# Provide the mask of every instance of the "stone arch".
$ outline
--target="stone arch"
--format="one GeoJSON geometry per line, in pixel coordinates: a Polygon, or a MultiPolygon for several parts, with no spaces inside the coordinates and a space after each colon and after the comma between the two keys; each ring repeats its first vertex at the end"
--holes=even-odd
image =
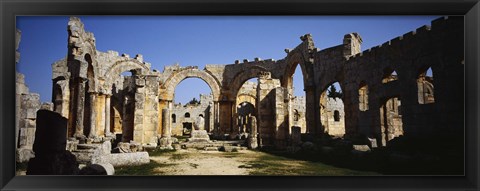
{"type": "Polygon", "coordinates": [[[202,80],[207,83],[207,85],[211,88],[213,96],[213,101],[218,101],[220,93],[220,85],[218,81],[211,75],[208,73],[204,71],[193,68],[189,69],[186,69],[181,71],[177,73],[175,73],[168,77],[168,80],[164,83],[165,93],[165,97],[163,97],[163,99],[168,100],[173,100],[174,96],[174,92],[177,85],[182,81],[188,78],[198,78],[202,80]]]}
{"type": "Polygon", "coordinates": [[[150,70],[147,66],[139,61],[134,59],[129,59],[131,60],[124,60],[115,62],[112,66],[107,69],[104,75],[105,83],[105,88],[109,91],[110,91],[115,79],[119,77],[123,72],[128,71],[136,70],[140,70],[140,73],[143,74],[150,70]]]}
{"type": "Polygon", "coordinates": [[[95,92],[96,88],[96,76],[95,67],[93,66],[93,62],[90,54],[86,53],[88,54],[85,54],[84,58],[88,65],[87,66],[87,81],[88,79],[87,86],[88,88],[86,92],[95,92]]]}
{"type": "Polygon", "coordinates": [[[417,82],[418,102],[420,104],[428,104],[435,103],[434,86],[434,75],[433,68],[430,66],[425,66],[420,68],[418,73],[417,76],[417,82]],[[431,74],[429,75],[427,70],[431,70],[431,74]]]}
{"type": "Polygon", "coordinates": [[[358,91],[359,109],[361,111],[367,111],[369,108],[369,104],[368,100],[369,94],[369,88],[368,84],[364,81],[361,81],[359,85],[358,91]]]}
{"type": "Polygon", "coordinates": [[[260,66],[253,66],[243,71],[236,74],[232,81],[231,86],[231,94],[232,98],[230,99],[235,99],[237,96],[238,92],[244,83],[248,80],[254,78],[258,78],[260,72],[267,72],[269,71],[265,68],[260,66]]]}
{"type": "Polygon", "coordinates": [[[376,131],[380,132],[378,139],[379,143],[383,146],[387,146],[387,142],[395,138],[404,134],[403,123],[401,108],[401,97],[393,94],[380,98],[379,118],[379,130],[376,131]]]}
{"type": "Polygon", "coordinates": [[[286,62],[287,64],[285,69],[283,73],[283,77],[281,80],[282,87],[286,87],[288,88],[293,86],[293,75],[295,72],[297,66],[300,65],[303,77],[303,82],[306,87],[309,83],[309,79],[311,76],[308,71],[306,63],[307,63],[303,56],[300,52],[296,52],[291,55],[287,56],[286,62]]]}
{"type": "Polygon", "coordinates": [[[398,74],[397,70],[394,69],[390,67],[385,67],[387,68],[383,69],[382,83],[384,83],[384,84],[389,82],[398,80],[398,74]]]}

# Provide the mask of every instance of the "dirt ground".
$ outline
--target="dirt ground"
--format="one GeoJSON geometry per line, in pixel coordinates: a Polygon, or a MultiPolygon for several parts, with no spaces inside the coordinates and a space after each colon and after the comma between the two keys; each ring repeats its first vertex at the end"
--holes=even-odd
{"type": "Polygon", "coordinates": [[[255,161],[256,159],[261,153],[248,150],[241,150],[237,152],[233,152],[229,153],[216,151],[207,151],[191,149],[185,150],[182,149],[175,152],[165,153],[160,156],[151,156],[150,159],[161,164],[169,164],[166,166],[159,167],[153,170],[155,174],[170,175],[246,175],[250,174],[251,168],[241,168],[242,164],[244,167],[247,163],[255,161]]]}
{"type": "Polygon", "coordinates": [[[287,158],[274,155],[262,152],[249,150],[240,150],[237,152],[231,152],[209,151],[190,149],[186,150],[182,149],[174,152],[168,152],[155,156],[150,156],[150,159],[159,164],[151,171],[153,175],[272,175],[276,176],[293,175],[335,176],[352,175],[376,175],[376,173],[370,172],[358,171],[336,167],[317,162],[312,162],[287,158]]]}

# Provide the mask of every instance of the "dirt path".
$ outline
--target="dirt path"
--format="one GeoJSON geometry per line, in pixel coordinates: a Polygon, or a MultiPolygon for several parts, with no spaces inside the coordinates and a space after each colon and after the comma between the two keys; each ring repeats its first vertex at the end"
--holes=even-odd
{"type": "Polygon", "coordinates": [[[179,150],[175,152],[165,153],[160,156],[152,156],[151,159],[160,164],[166,164],[153,170],[155,171],[153,172],[164,175],[248,175],[251,169],[245,168],[241,168],[241,166],[256,159],[259,153],[247,150],[241,150],[238,152],[225,153],[227,152],[212,151],[192,150],[179,150]]]}

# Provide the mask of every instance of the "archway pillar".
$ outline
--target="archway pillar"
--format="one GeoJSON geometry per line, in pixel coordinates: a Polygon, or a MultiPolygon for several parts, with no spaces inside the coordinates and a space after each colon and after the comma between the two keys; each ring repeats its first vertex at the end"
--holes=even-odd
{"type": "Polygon", "coordinates": [[[77,78],[78,82],[77,86],[78,88],[76,92],[76,99],[77,103],[76,108],[75,127],[75,130],[74,137],[83,139],[85,136],[83,131],[84,129],[84,119],[85,99],[85,93],[86,79],[82,78],[77,78]]]}
{"type": "Polygon", "coordinates": [[[317,117],[319,112],[318,112],[315,106],[319,104],[315,102],[315,86],[311,85],[307,85],[305,86],[306,104],[306,114],[305,116],[307,123],[306,122],[307,133],[311,134],[315,134],[318,135],[322,133],[321,131],[317,131],[316,126],[316,120],[317,122],[316,115],[317,117]]]}
{"type": "Polygon", "coordinates": [[[105,98],[105,107],[104,111],[105,115],[105,137],[113,136],[112,135],[111,131],[110,133],[110,128],[111,112],[110,114],[111,106],[111,95],[106,95],[105,98]]]}
{"type": "Polygon", "coordinates": [[[97,116],[96,105],[97,107],[96,100],[97,96],[95,92],[90,92],[88,93],[89,97],[89,124],[88,124],[90,128],[89,130],[88,137],[90,138],[94,138],[97,136],[96,129],[97,116]]]}

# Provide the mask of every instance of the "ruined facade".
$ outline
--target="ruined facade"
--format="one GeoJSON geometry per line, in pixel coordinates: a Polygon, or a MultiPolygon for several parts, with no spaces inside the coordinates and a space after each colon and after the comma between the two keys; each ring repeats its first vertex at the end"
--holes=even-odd
{"type": "Polygon", "coordinates": [[[213,100],[212,95],[200,95],[200,104],[189,104],[183,105],[179,104],[175,104],[171,112],[171,127],[172,127],[171,131],[173,136],[189,135],[191,131],[198,122],[199,124],[198,118],[202,117],[204,122],[203,126],[206,131],[209,132],[213,129],[213,114],[211,109],[213,106],[213,100]]]}
{"type": "MultiPolygon", "coordinates": [[[[16,158],[17,162],[22,162],[27,161],[33,156],[33,145],[35,138],[36,125],[37,111],[40,109],[52,110],[53,103],[40,103],[40,95],[37,93],[31,93],[25,81],[25,77],[23,73],[16,72],[16,98],[15,113],[16,111],[15,128],[16,135],[15,144],[17,149],[16,158]]],[[[15,64],[18,64],[20,59],[20,53],[18,50],[21,38],[21,31],[17,29],[16,34],[16,57],[15,64]]]]}
{"type": "Polygon", "coordinates": [[[71,18],[68,24],[68,54],[66,58],[53,64],[53,92],[54,110],[68,118],[68,136],[80,139],[88,138],[95,139],[122,132],[123,142],[132,140],[147,145],[157,145],[161,136],[168,137],[176,131],[170,114],[178,115],[173,101],[175,87],[185,78],[198,78],[206,82],[213,91],[208,106],[208,131],[214,135],[235,134],[242,133],[239,124],[251,127],[251,121],[255,122],[255,140],[258,146],[274,146],[282,148],[290,144],[292,127],[301,124],[303,133],[319,136],[326,133],[347,138],[357,135],[363,135],[375,139],[384,146],[392,139],[399,136],[431,136],[437,133],[463,134],[463,92],[464,72],[463,17],[443,17],[432,21],[431,26],[424,26],[365,51],[361,51],[362,38],[356,33],[347,34],[339,45],[321,50],[315,47],[312,36],[308,34],[300,37],[300,44],[292,49],[285,49],[286,56],[279,60],[255,58],[252,62],[246,59],[223,65],[207,65],[202,70],[195,66],[181,67],[177,65],[166,66],[162,72],[151,70],[149,63],[143,61],[143,57],[139,54],[133,58],[113,51],[103,52],[96,50],[94,35],[88,32],[78,18],[71,18]],[[305,96],[302,106],[294,101],[292,77],[296,67],[301,67],[304,86],[305,96]],[[339,82],[344,96],[340,100],[332,100],[325,96],[326,89],[335,82],[339,82]],[[254,109],[247,118],[238,117],[246,114],[241,103],[249,103],[254,109]],[[246,86],[242,91],[242,86],[251,78],[258,78],[256,88],[246,86]],[[127,77],[120,74],[129,70],[133,74],[127,77]],[[430,67],[432,71],[432,78],[425,74],[430,67]],[[304,116],[304,122],[298,119],[304,116]]]}

